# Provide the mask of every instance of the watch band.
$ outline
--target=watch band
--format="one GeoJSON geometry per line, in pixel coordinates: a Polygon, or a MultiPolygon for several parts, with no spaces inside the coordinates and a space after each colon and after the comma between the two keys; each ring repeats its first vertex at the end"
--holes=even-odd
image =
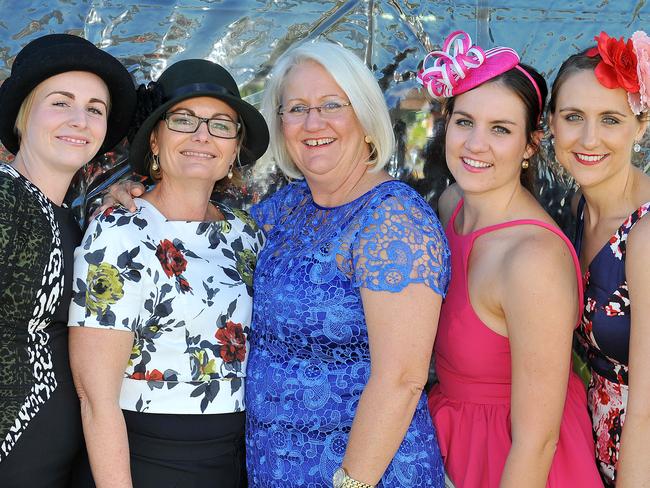
{"type": "Polygon", "coordinates": [[[375,485],[368,484],[354,479],[349,476],[346,471],[343,467],[339,467],[334,474],[333,479],[333,488],[375,488],[375,485]]]}
{"type": "Polygon", "coordinates": [[[344,479],[343,483],[340,488],[375,488],[375,485],[372,485],[358,481],[346,475],[344,479]]]}

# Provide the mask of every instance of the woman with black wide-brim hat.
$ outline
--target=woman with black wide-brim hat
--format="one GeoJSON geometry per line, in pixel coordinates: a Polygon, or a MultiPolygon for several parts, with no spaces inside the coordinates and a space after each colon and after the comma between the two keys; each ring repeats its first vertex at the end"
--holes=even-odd
{"type": "Polygon", "coordinates": [[[69,319],[72,368],[81,396],[84,431],[95,485],[114,488],[177,486],[182,487],[214,486],[236,488],[244,483],[244,391],[252,302],[252,274],[264,237],[247,214],[210,198],[216,183],[232,179],[238,161],[254,161],[265,152],[270,135],[261,113],[242,99],[234,79],[222,66],[204,59],[181,60],[167,68],[156,82],[140,89],[138,116],[144,117],[131,142],[130,163],[141,174],[148,172],[158,184],[135,201],[135,209],[109,208],[90,225],[75,258],[75,293],[69,319]]]}
{"type": "Polygon", "coordinates": [[[76,171],[98,154],[110,149],[125,136],[135,104],[135,89],[129,73],[117,59],[80,37],[66,34],[54,34],[40,37],[27,44],[14,59],[10,77],[0,86],[0,141],[16,157],[11,164],[0,164],[0,484],[4,487],[68,487],[75,460],[83,446],[79,405],[69,368],[67,317],[72,291],[73,251],[80,241],[81,233],[68,210],[61,203],[76,171]]]}

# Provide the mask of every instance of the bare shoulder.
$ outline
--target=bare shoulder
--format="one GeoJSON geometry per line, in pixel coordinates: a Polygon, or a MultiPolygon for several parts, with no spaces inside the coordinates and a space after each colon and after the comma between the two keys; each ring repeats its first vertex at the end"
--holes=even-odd
{"type": "Polygon", "coordinates": [[[445,189],[439,198],[438,205],[439,217],[443,227],[446,227],[458,203],[462,197],[462,192],[456,183],[454,183],[445,189]]]}
{"type": "Polygon", "coordinates": [[[638,259],[646,260],[650,254],[650,213],[639,220],[628,234],[626,248],[626,262],[640,258],[638,259]]]}
{"type": "Polygon", "coordinates": [[[526,282],[533,282],[537,285],[547,284],[551,286],[559,280],[568,280],[575,281],[575,268],[571,250],[568,244],[558,235],[545,228],[534,225],[523,225],[509,229],[512,233],[509,244],[504,253],[504,263],[505,275],[517,283],[526,282]]]}

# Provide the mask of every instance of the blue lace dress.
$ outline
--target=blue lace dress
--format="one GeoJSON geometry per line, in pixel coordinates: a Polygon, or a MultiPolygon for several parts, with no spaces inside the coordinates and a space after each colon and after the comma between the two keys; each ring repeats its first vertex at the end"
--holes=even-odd
{"type": "MultiPolygon", "coordinates": [[[[384,182],[352,202],[335,208],[323,208],[315,203],[305,182],[301,181],[287,186],[254,208],[252,214],[267,234],[267,243],[259,255],[254,277],[255,285],[250,355],[247,372],[247,458],[250,487],[300,487],[313,488],[330,486],[333,473],[342,461],[359,398],[369,377],[370,356],[360,288],[397,292],[411,283],[424,283],[444,297],[450,277],[449,253],[444,233],[433,211],[410,187],[399,181],[384,182]]],[[[385,472],[379,487],[444,487],[443,467],[435,433],[423,393],[402,444],[385,472]]],[[[395,333],[408,333],[408,326],[395,317],[395,333]]]]}

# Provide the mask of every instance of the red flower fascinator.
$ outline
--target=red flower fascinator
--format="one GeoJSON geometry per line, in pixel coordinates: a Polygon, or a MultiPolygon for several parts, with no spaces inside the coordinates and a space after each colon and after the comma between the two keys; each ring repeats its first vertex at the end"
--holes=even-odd
{"type": "Polygon", "coordinates": [[[648,110],[648,104],[650,97],[650,38],[642,31],[638,31],[626,42],[623,38],[617,39],[610,37],[603,31],[595,38],[597,46],[587,51],[586,55],[592,57],[600,55],[601,59],[594,71],[596,77],[603,86],[610,89],[623,88],[628,94],[628,101],[633,112],[637,115],[648,110]]]}
{"type": "Polygon", "coordinates": [[[635,93],[639,91],[639,86],[636,68],[637,66],[637,59],[631,39],[625,42],[622,37],[618,40],[608,36],[605,32],[601,32],[599,36],[595,37],[598,46],[588,51],[587,55],[591,57],[600,54],[602,59],[597,66],[595,70],[595,75],[603,86],[612,89],[621,87],[628,92],[635,93]]]}

